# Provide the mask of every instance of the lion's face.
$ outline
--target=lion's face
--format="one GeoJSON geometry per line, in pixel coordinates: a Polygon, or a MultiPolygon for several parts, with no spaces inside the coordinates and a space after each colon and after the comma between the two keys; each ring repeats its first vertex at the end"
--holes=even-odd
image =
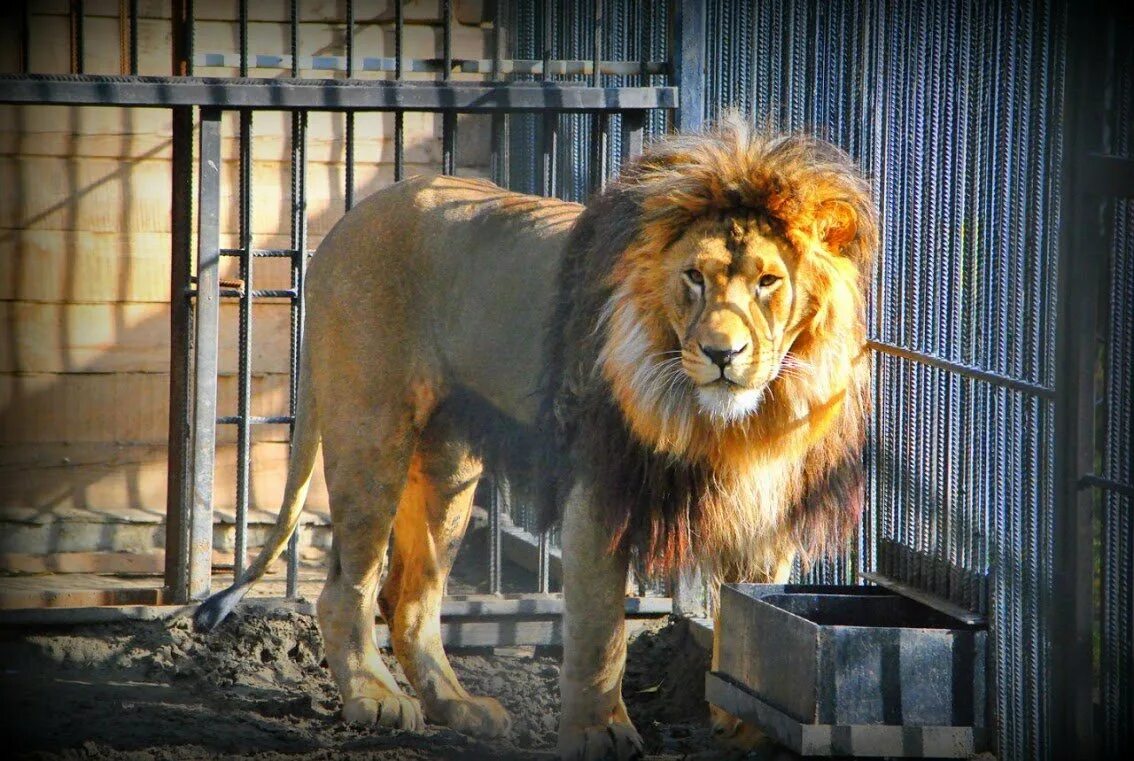
{"type": "Polygon", "coordinates": [[[758,409],[769,383],[779,375],[799,326],[798,306],[807,300],[798,277],[798,260],[791,245],[766,219],[754,216],[704,220],[694,225],[668,250],[663,263],[671,299],[666,314],[679,349],[680,365],[693,389],[700,409],[711,417],[727,421],[739,420],[758,409]]]}

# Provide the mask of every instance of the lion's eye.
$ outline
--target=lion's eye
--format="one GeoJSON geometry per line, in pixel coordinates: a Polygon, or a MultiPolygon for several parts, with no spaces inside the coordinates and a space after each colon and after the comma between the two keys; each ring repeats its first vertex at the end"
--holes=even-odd
{"type": "Polygon", "coordinates": [[[691,268],[684,271],[683,275],[692,285],[701,286],[704,284],[704,279],[702,273],[698,270],[694,268],[691,268]]]}
{"type": "Polygon", "coordinates": [[[782,278],[778,276],[770,274],[764,274],[759,278],[758,283],[759,287],[763,289],[769,288],[779,282],[782,278]]]}

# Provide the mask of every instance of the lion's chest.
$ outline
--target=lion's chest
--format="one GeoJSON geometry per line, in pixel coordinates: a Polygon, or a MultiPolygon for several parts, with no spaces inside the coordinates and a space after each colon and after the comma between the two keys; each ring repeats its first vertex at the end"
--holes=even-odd
{"type": "Polygon", "coordinates": [[[781,561],[790,543],[785,519],[798,481],[798,465],[782,461],[749,468],[745,472],[717,479],[710,493],[705,495],[699,529],[701,552],[714,556],[713,564],[728,576],[751,580],[772,572],[781,561]]]}

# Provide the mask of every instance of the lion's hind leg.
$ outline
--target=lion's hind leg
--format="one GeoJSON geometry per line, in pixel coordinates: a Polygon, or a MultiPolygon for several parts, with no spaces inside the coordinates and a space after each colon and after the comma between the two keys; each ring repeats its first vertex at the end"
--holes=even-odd
{"type": "Polygon", "coordinates": [[[466,528],[481,465],[460,442],[440,442],[427,434],[415,459],[395,518],[392,566],[379,600],[390,627],[394,653],[424,704],[428,717],[463,732],[485,737],[505,734],[511,724],[507,713],[494,698],[470,695],[460,684],[443,650],[440,625],[440,611],[446,580],[466,528]]]}
{"type": "MultiPolygon", "coordinates": [[[[375,604],[378,583],[384,569],[388,541],[398,501],[405,484],[412,445],[404,422],[376,419],[353,420],[344,418],[329,421],[324,430],[325,465],[335,540],[328,577],[316,607],[328,663],[343,699],[343,718],[349,722],[378,724],[389,727],[420,730],[425,726],[419,702],[403,693],[382,659],[374,640],[375,604]]],[[[349,415],[351,410],[366,408],[345,404],[325,410],[327,415],[349,415]]]]}

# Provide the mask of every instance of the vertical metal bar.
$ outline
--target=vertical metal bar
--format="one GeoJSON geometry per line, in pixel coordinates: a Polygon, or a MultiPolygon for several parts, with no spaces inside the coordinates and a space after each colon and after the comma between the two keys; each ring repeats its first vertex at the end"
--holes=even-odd
{"type": "Polygon", "coordinates": [[[608,158],[609,152],[609,114],[605,112],[592,113],[591,124],[590,186],[592,192],[601,191],[605,185],[609,172],[608,158]]]}
{"type": "Polygon", "coordinates": [[[620,140],[622,166],[625,166],[628,161],[641,154],[644,144],[644,130],[647,112],[642,110],[622,111],[621,128],[621,142],[620,140]]]}
{"type": "Polygon", "coordinates": [[[559,113],[549,109],[543,113],[541,181],[542,179],[542,194],[547,197],[555,196],[557,186],[556,163],[558,144],[559,113]]]}
{"type": "Polygon", "coordinates": [[[239,304],[238,339],[238,399],[236,525],[236,536],[234,558],[234,579],[239,579],[243,572],[247,549],[251,428],[250,424],[251,406],[251,361],[253,281],[251,185],[252,175],[252,126],[253,116],[251,110],[241,110],[240,117],[239,147],[240,151],[240,277],[243,283],[239,304]]]}
{"type": "MultiPolygon", "coordinates": [[[[294,438],[294,424],[298,403],[299,368],[305,322],[305,300],[304,293],[307,265],[307,220],[306,147],[308,116],[307,111],[300,111],[293,115],[292,148],[292,287],[294,291],[291,314],[291,350],[289,412],[293,421],[290,428],[290,438],[294,438]]],[[[297,524],[296,529],[289,540],[288,551],[286,594],[290,598],[297,596],[298,572],[298,545],[301,525],[297,524]]]]}
{"type": "Polygon", "coordinates": [[[544,0],[543,9],[543,20],[541,44],[542,56],[543,60],[541,77],[545,80],[549,77],[550,62],[552,57],[553,25],[554,12],[555,4],[553,0],[544,0]]]}
{"type": "MultiPolygon", "coordinates": [[[[671,6],[671,22],[670,63],[672,80],[679,88],[679,105],[676,115],[676,128],[682,131],[693,131],[701,128],[704,120],[704,93],[706,64],[705,37],[706,0],[677,0],[677,7],[671,6]]],[[[708,604],[704,580],[698,569],[682,573],[675,579],[671,593],[675,613],[688,616],[707,616],[708,604]]]]}
{"type": "MultiPolygon", "coordinates": [[[[354,206],[355,164],[354,138],[355,134],[355,111],[346,111],[345,116],[345,171],[344,204],[347,211],[354,206]]],[[[353,61],[354,57],[354,28],[355,24],[354,9],[354,0],[347,0],[346,13],[346,30],[345,43],[346,65],[346,77],[350,80],[354,75],[353,61]]]]}
{"type": "Polygon", "coordinates": [[[27,74],[31,72],[30,62],[31,40],[30,26],[31,8],[31,0],[21,0],[19,15],[19,40],[18,63],[17,68],[20,73],[27,74]]]}
{"type": "Polygon", "coordinates": [[[507,0],[490,0],[490,5],[492,22],[491,45],[491,67],[490,80],[495,82],[500,80],[501,76],[500,67],[502,55],[501,45],[503,41],[502,31],[503,27],[502,18],[503,7],[507,0]]]}
{"type": "Polygon", "coordinates": [[[298,42],[299,28],[298,0],[290,0],[289,7],[289,23],[290,39],[289,46],[291,61],[291,77],[297,78],[299,73],[298,59],[299,41],[298,42]]]}
{"type": "Polygon", "coordinates": [[[443,27],[443,63],[442,80],[447,81],[451,78],[452,68],[452,23],[453,17],[452,0],[443,0],[442,5],[443,27]]]}
{"type": "Polygon", "coordinates": [[[1105,202],[1085,194],[1078,176],[1086,153],[1101,147],[1105,118],[1105,89],[1097,86],[1106,80],[1107,46],[1097,39],[1102,24],[1099,4],[1087,2],[1069,14],[1065,122],[1063,214],[1061,218],[1057,306],[1055,432],[1055,491],[1052,530],[1053,576],[1045,618],[1048,623],[1050,684],[1048,692],[1054,702],[1049,707],[1052,758],[1095,757],[1093,680],[1094,592],[1094,492],[1080,488],[1079,477],[1094,470],[1096,433],[1094,382],[1098,351],[1096,343],[1098,310],[1106,264],[1105,202]]]}
{"type": "Polygon", "coordinates": [[[603,0],[593,0],[593,25],[591,86],[600,87],[602,82],[600,70],[602,56],[603,16],[603,0]]]}
{"type": "Polygon", "coordinates": [[[193,458],[194,463],[189,562],[189,598],[200,599],[209,594],[211,583],[213,485],[214,479],[219,315],[219,239],[221,142],[220,134],[221,110],[214,108],[201,109],[198,160],[198,248],[194,357],[193,458]]]}
{"type": "Polygon", "coordinates": [[[71,74],[84,74],[85,63],[84,44],[84,5],[83,0],[70,0],[69,9],[70,42],[71,60],[71,74]]]}
{"type": "Polygon", "coordinates": [[[705,119],[704,92],[706,63],[705,46],[706,36],[705,32],[706,0],[678,0],[679,6],[672,18],[671,28],[673,36],[670,47],[671,55],[670,63],[673,80],[679,88],[679,103],[676,117],[679,131],[694,131],[700,129],[705,119]]]}
{"type": "Polygon", "coordinates": [[[454,175],[456,171],[456,163],[455,148],[457,132],[457,111],[447,110],[442,113],[442,172],[446,175],[454,175]]]}
{"type": "MultiPolygon", "coordinates": [[[[404,11],[403,4],[404,0],[395,0],[395,80],[401,81],[403,74],[403,63],[404,11]]],[[[394,177],[395,181],[400,181],[404,176],[404,112],[396,109],[394,117],[395,124],[394,177]]]]}
{"type": "Polygon", "coordinates": [[[132,75],[137,75],[139,70],[138,65],[138,0],[129,0],[129,70],[132,75]]]}
{"type": "Polygon", "coordinates": [[[239,9],[238,27],[239,43],[239,73],[241,78],[248,77],[248,4],[249,0],[240,0],[239,9]]]}
{"type": "MultiPolygon", "coordinates": [[[[455,175],[455,144],[457,124],[457,116],[455,111],[446,110],[442,114],[442,173],[448,175],[455,175]]],[[[451,79],[452,69],[452,19],[453,13],[452,0],[443,0],[442,5],[443,27],[443,48],[442,55],[443,63],[442,80],[447,82],[451,79]]]]}
{"type": "MultiPolygon", "coordinates": [[[[192,163],[193,109],[189,107],[172,108],[171,211],[171,237],[170,290],[171,296],[169,405],[167,469],[167,492],[164,579],[166,602],[183,605],[189,598],[188,566],[189,528],[191,514],[190,469],[191,434],[190,415],[190,355],[193,330],[189,296],[191,259],[193,167],[192,163]]],[[[191,2],[184,0],[173,5],[171,24],[171,70],[176,74],[191,70],[191,2]]]]}
{"type": "MultiPolygon", "coordinates": [[[[306,269],[306,140],[307,112],[299,111],[292,114],[291,198],[292,202],[292,237],[291,285],[295,295],[292,297],[289,387],[289,413],[292,419],[289,429],[289,441],[294,438],[294,429],[298,398],[299,365],[304,321],[303,306],[303,291],[306,269]]],[[[286,582],[286,597],[291,598],[297,597],[298,575],[298,544],[301,527],[298,523],[288,542],[286,582]]],[[[291,0],[290,9],[292,76],[298,77],[299,24],[298,0],[291,0]]]]}
{"type": "Polygon", "coordinates": [[[537,583],[537,592],[546,594],[550,592],[550,538],[548,530],[540,533],[538,540],[537,583]]]}
{"type": "MultiPolygon", "coordinates": [[[[502,112],[494,111],[491,116],[491,141],[490,145],[491,159],[491,174],[493,181],[502,186],[508,187],[507,168],[507,116],[502,112]]],[[[497,83],[502,80],[501,70],[502,46],[504,42],[504,31],[505,27],[503,15],[506,3],[499,0],[492,0],[492,17],[493,21],[492,40],[492,66],[490,80],[497,83]]]]}
{"type": "Polygon", "coordinates": [[[488,535],[489,544],[488,551],[488,594],[499,594],[501,590],[501,515],[504,497],[505,485],[494,480],[490,493],[489,508],[488,535]]]}

